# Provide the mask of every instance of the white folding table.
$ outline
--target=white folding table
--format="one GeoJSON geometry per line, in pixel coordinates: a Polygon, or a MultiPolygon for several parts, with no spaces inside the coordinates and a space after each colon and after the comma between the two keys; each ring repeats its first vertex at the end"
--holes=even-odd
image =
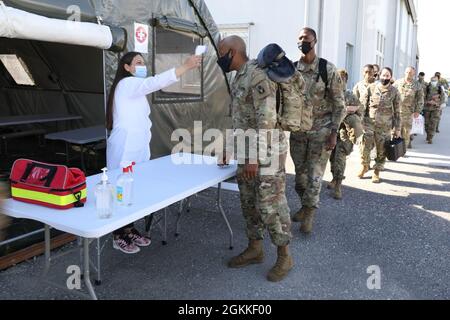
{"type": "MultiPolygon", "coordinates": [[[[90,243],[97,238],[97,264],[98,280],[100,280],[100,252],[99,239],[112,232],[159,211],[209,188],[218,186],[217,206],[227,226],[230,236],[230,248],[233,249],[233,232],[221,204],[221,183],[235,176],[236,172],[236,165],[231,165],[225,168],[218,168],[215,158],[188,154],[176,154],[136,165],[134,169],[134,204],[129,207],[116,206],[112,218],[105,220],[99,219],[96,213],[94,191],[95,186],[100,180],[100,174],[87,178],[88,200],[84,207],[62,211],[20,202],[10,199],[4,201],[4,213],[12,217],[29,219],[41,222],[45,225],[45,260],[44,277],[48,273],[51,261],[50,246],[50,227],[78,236],[82,242],[82,268],[86,287],[92,299],[97,299],[95,292],[90,279],[90,269],[91,261],[89,251],[90,243]],[[185,163],[178,164],[181,157],[185,159],[185,163]]],[[[111,183],[114,184],[121,170],[115,170],[108,173],[111,183]]]]}

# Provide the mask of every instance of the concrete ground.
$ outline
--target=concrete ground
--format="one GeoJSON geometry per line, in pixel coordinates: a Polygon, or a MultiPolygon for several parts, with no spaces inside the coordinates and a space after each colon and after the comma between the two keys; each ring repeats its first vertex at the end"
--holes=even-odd
{"type": "MultiPolygon", "coordinates": [[[[194,199],[192,212],[183,216],[181,237],[174,239],[174,215],[169,216],[169,244],[162,247],[160,233],[153,232],[153,245],[136,255],[127,256],[112,249],[111,242],[107,243],[103,258],[103,284],[96,288],[99,299],[192,299],[196,300],[299,299],[450,299],[450,108],[446,108],[439,133],[433,146],[425,144],[424,137],[417,137],[413,143],[414,149],[408,152],[407,157],[396,163],[389,162],[382,174],[383,184],[377,185],[371,184],[370,174],[363,180],[355,178],[359,167],[359,150],[350,156],[342,201],[334,201],[325,187],[322,191],[320,210],[317,217],[314,233],[310,236],[300,234],[297,223],[293,225],[294,238],[291,245],[296,264],[286,281],[275,284],[266,281],[264,277],[276,260],[276,248],[271,245],[269,239],[265,240],[266,258],[265,263],[238,270],[231,270],[226,267],[227,260],[244,248],[247,242],[237,192],[225,192],[224,205],[235,234],[235,250],[228,250],[228,233],[221,217],[214,209],[214,202],[210,200],[194,199]],[[370,266],[379,266],[381,274],[380,289],[370,290],[366,284],[371,275],[367,271],[370,266]]],[[[33,260],[0,272],[0,299],[80,299],[75,295],[38,281],[43,265],[43,257],[33,260]]],[[[65,272],[68,266],[78,262],[76,253],[56,262],[51,274],[54,281],[64,286],[68,276],[65,272]]],[[[294,177],[289,175],[287,195],[292,211],[299,210],[300,204],[294,190],[294,177]]],[[[331,177],[328,170],[324,180],[330,181],[331,177]]],[[[68,246],[58,252],[64,252],[72,247],[68,246]]],[[[209,194],[213,195],[215,190],[208,190],[209,194]]]]}

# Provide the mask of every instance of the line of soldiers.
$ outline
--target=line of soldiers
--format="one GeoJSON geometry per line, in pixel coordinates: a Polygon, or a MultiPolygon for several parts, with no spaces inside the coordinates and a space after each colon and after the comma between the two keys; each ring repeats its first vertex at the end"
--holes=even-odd
{"type": "MultiPolygon", "coordinates": [[[[335,198],[342,198],[341,186],[344,176],[347,156],[352,152],[354,145],[360,142],[363,168],[360,173],[361,178],[369,171],[371,151],[375,146],[377,153],[373,182],[379,183],[386,157],[384,147],[385,142],[393,136],[409,137],[413,115],[418,117],[424,103],[424,86],[414,80],[414,68],[407,68],[405,78],[392,84],[393,71],[388,68],[378,69],[371,64],[364,67],[364,80],[357,84],[352,92],[346,90],[348,76],[345,70],[338,70],[335,65],[318,57],[316,53],[317,35],[312,28],[303,28],[297,40],[301,56],[295,67],[304,80],[303,91],[304,103],[313,107],[312,129],[306,132],[290,132],[290,151],[296,170],[295,189],[303,207],[291,217],[285,193],[286,183],[285,164],[288,148],[288,141],[277,120],[277,86],[269,77],[266,71],[258,66],[258,61],[247,58],[245,42],[238,36],[227,37],[219,43],[219,65],[225,73],[237,72],[231,87],[232,97],[232,117],[234,130],[272,130],[277,138],[277,145],[271,145],[270,149],[275,150],[279,166],[272,174],[262,174],[264,166],[259,160],[253,161],[249,158],[238,164],[237,180],[240,192],[241,205],[247,229],[248,245],[243,252],[228,262],[229,268],[239,268],[262,263],[264,259],[263,241],[265,230],[269,232],[272,242],[277,248],[277,261],[267,275],[267,280],[275,282],[283,280],[294,266],[294,260],[289,250],[289,245],[292,238],[291,221],[300,223],[300,232],[310,234],[313,229],[314,218],[318,209],[323,176],[329,159],[334,180],[327,186],[335,191],[335,198]],[[320,75],[324,70],[324,62],[326,75],[320,75]]],[[[426,106],[431,106],[436,91],[431,87],[426,97],[426,106]]],[[[232,155],[226,152],[223,160],[226,164],[232,155]]]]}

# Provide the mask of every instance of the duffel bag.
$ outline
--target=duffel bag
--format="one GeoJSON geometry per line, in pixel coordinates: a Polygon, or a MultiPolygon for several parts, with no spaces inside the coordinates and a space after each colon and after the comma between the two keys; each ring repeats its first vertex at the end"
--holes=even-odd
{"type": "Polygon", "coordinates": [[[69,209],[75,207],[83,207],[87,199],[86,178],[84,172],[77,168],[68,168],[68,166],[45,163],[24,159],[17,159],[13,165],[10,176],[12,198],[18,201],[35,204],[57,209],[69,209]]]}

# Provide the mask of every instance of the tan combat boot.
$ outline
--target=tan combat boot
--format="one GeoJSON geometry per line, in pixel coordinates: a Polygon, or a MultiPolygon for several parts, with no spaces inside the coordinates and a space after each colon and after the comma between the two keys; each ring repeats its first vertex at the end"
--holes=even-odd
{"type": "Polygon", "coordinates": [[[327,185],[327,189],[331,190],[334,189],[335,189],[336,183],[336,181],[333,177],[333,180],[327,185]]]}
{"type": "Polygon", "coordinates": [[[300,230],[303,233],[308,234],[312,232],[314,218],[316,210],[315,208],[305,208],[305,215],[301,225],[300,230]]]}
{"type": "Polygon", "coordinates": [[[267,276],[267,279],[272,282],[278,282],[283,280],[287,276],[289,272],[294,266],[294,262],[292,257],[289,252],[289,246],[279,246],[277,249],[277,260],[275,264],[269,272],[267,276]]]}
{"type": "Polygon", "coordinates": [[[369,166],[365,165],[364,165],[361,170],[359,174],[358,173],[358,177],[361,179],[364,178],[364,175],[369,172],[369,166]]]}
{"type": "Polygon", "coordinates": [[[292,217],[292,221],[295,222],[302,222],[304,218],[305,214],[305,207],[303,207],[292,217]]]}
{"type": "Polygon", "coordinates": [[[374,174],[372,178],[372,182],[374,183],[378,183],[377,184],[381,182],[380,174],[380,170],[376,169],[374,172],[374,174]]]}
{"type": "Polygon", "coordinates": [[[335,185],[334,192],[334,199],[339,200],[343,199],[342,198],[342,180],[337,180],[335,185]]]}
{"type": "Polygon", "coordinates": [[[263,242],[262,240],[249,240],[249,244],[247,249],[239,255],[231,259],[228,263],[228,268],[238,268],[245,267],[252,264],[258,264],[263,263],[264,259],[263,242]]]}

